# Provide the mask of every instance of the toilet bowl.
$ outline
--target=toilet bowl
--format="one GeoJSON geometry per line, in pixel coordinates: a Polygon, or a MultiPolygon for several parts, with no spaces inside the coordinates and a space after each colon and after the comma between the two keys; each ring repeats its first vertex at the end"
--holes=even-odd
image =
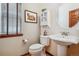
{"type": "Polygon", "coordinates": [[[33,56],[40,56],[42,51],[42,45],[40,44],[32,44],[29,49],[30,54],[33,56]]]}
{"type": "Polygon", "coordinates": [[[40,39],[40,43],[34,44],[32,44],[29,48],[29,52],[31,55],[32,56],[39,56],[46,55],[42,53],[45,51],[43,51],[45,46],[48,46],[49,44],[49,40],[47,36],[41,36],[40,39]]]}

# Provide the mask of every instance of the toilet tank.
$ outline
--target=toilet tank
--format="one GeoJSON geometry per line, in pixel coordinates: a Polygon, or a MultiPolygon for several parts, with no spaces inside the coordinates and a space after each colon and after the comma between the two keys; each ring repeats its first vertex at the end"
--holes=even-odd
{"type": "Polygon", "coordinates": [[[48,46],[49,44],[49,40],[48,36],[40,36],[40,43],[43,45],[48,46]]]}

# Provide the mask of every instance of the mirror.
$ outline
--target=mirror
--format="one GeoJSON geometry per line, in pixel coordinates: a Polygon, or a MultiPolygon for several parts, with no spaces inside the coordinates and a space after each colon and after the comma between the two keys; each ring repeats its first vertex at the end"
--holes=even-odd
{"type": "Polygon", "coordinates": [[[74,9],[76,10],[69,11],[69,27],[72,28],[72,27],[76,26],[79,20],[79,9],[74,9]]]}

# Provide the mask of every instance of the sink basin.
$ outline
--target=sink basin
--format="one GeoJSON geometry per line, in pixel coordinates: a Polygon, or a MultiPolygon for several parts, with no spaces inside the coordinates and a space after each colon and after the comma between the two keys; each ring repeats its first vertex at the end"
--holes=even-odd
{"type": "Polygon", "coordinates": [[[65,36],[58,34],[54,35],[47,36],[52,40],[53,40],[57,43],[61,45],[70,45],[71,43],[74,44],[78,44],[79,42],[79,37],[70,35],[69,36],[65,36]]]}
{"type": "Polygon", "coordinates": [[[73,43],[69,42],[65,42],[54,40],[55,43],[59,45],[64,45],[62,46],[67,45],[65,46],[70,45],[73,43]]]}
{"type": "Polygon", "coordinates": [[[57,55],[60,56],[66,56],[67,50],[67,46],[73,44],[78,44],[79,42],[79,37],[75,36],[70,36],[72,35],[67,36],[58,34],[54,35],[47,36],[50,38],[50,39],[54,41],[57,45],[57,55]]]}

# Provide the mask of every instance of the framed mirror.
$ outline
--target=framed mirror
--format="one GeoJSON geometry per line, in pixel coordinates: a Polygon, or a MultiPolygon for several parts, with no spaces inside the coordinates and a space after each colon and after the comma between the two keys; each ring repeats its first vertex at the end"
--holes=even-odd
{"type": "Polygon", "coordinates": [[[76,10],[69,11],[69,27],[71,28],[75,26],[75,24],[76,26],[79,21],[79,9],[74,9],[76,10]]]}

